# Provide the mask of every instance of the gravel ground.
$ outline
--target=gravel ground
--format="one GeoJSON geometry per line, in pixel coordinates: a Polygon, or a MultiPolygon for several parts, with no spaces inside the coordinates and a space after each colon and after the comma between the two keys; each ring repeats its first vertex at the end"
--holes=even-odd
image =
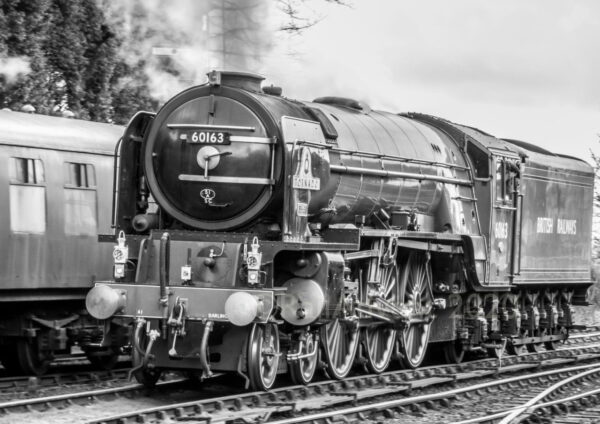
{"type": "Polygon", "coordinates": [[[157,390],[142,396],[137,395],[132,399],[125,397],[119,397],[112,400],[101,400],[87,404],[69,406],[64,409],[57,409],[53,408],[43,412],[34,412],[12,413],[4,416],[0,415],[0,424],[44,424],[48,423],[57,424],[80,424],[92,420],[133,411],[177,403],[192,401],[210,397],[224,396],[232,393],[231,383],[227,381],[214,381],[212,385],[205,387],[201,384],[190,383],[190,387],[176,390],[157,390]]]}
{"type": "MultiPolygon", "coordinates": [[[[129,411],[162,405],[165,398],[143,397],[144,398],[129,399],[121,398],[113,402],[109,401],[96,402],[86,406],[70,406],[67,410],[53,409],[43,412],[15,413],[0,418],[0,424],[43,424],[47,423],[66,424],[79,424],[90,420],[109,415],[123,413],[129,411]]],[[[174,392],[173,402],[180,401],[181,398],[174,392]]]]}
{"type": "Polygon", "coordinates": [[[575,311],[575,318],[574,320],[576,324],[582,324],[590,326],[600,326],[600,306],[596,305],[587,306],[586,307],[578,306],[574,307],[575,311]]]}
{"type": "MultiPolygon", "coordinates": [[[[408,407],[405,413],[397,414],[392,418],[388,418],[382,415],[379,419],[368,423],[384,422],[392,424],[444,424],[462,421],[502,411],[509,407],[519,406],[557,381],[542,383],[537,382],[529,383],[526,388],[515,386],[509,389],[505,388],[501,390],[494,388],[478,395],[462,396],[457,399],[451,400],[449,407],[440,407],[436,409],[423,409],[412,412],[408,407]]],[[[581,382],[575,387],[569,388],[568,395],[590,390],[596,388],[600,384],[599,380],[581,382]]],[[[567,396],[567,393],[560,396],[567,396]]]]}

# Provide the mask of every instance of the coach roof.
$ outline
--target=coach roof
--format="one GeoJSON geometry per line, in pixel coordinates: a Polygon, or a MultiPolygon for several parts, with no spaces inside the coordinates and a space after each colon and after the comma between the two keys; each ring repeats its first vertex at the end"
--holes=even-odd
{"type": "Polygon", "coordinates": [[[67,151],[84,152],[113,155],[116,144],[123,132],[123,127],[114,125],[81,120],[17,112],[5,110],[0,110],[0,144],[67,151]]]}

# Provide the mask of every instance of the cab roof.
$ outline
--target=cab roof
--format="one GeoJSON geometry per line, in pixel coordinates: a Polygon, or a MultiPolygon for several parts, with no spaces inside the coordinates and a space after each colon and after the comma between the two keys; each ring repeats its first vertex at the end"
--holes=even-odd
{"type": "Polygon", "coordinates": [[[493,154],[507,155],[523,159],[528,163],[533,163],[548,168],[567,170],[580,172],[586,174],[593,174],[593,168],[584,160],[565,155],[556,154],[531,143],[515,140],[497,138],[476,128],[455,123],[438,117],[422,114],[411,113],[406,115],[413,118],[421,120],[452,134],[457,143],[463,143],[466,139],[470,143],[477,145],[480,150],[486,151],[488,155],[493,154]]]}

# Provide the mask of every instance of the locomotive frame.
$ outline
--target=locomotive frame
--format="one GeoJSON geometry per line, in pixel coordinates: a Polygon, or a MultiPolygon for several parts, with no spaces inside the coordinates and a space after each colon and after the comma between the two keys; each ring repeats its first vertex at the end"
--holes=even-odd
{"type": "Polygon", "coordinates": [[[349,99],[328,97],[310,103],[281,98],[275,90],[261,89],[259,77],[243,73],[212,72],[208,84],[189,89],[168,102],[157,114],[141,112],[132,119],[121,142],[115,197],[115,234],[104,238],[115,243],[115,280],[98,284],[87,296],[88,311],[97,318],[126,317],[133,321],[134,374],[141,383],[153,385],[164,368],[186,369],[207,378],[215,371],[236,371],[255,389],[270,389],[278,373],[289,372],[294,382],[309,383],[322,363],[328,376],[343,379],[358,362],[374,373],[383,372],[396,357],[404,367],[418,368],[428,348],[441,348],[449,362],[460,362],[466,350],[483,349],[500,356],[505,346],[512,353],[556,347],[572,327],[572,305],[584,303],[590,280],[590,247],[593,171],[585,162],[551,153],[519,141],[498,139],[481,131],[427,115],[415,114],[396,115],[373,111],[366,105],[349,99]]]}

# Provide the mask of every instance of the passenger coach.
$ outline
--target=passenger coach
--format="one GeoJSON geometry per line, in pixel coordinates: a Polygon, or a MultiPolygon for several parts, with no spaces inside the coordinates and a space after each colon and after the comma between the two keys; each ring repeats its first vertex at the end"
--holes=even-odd
{"type": "Polygon", "coordinates": [[[116,359],[116,352],[95,348],[102,340],[103,329],[98,322],[87,314],[84,302],[85,294],[96,281],[108,279],[111,274],[111,247],[97,243],[98,234],[111,231],[111,209],[114,149],[123,129],[113,125],[2,110],[0,116],[0,357],[4,367],[16,372],[43,374],[56,354],[68,353],[76,343],[84,349],[91,361],[109,367],[116,359]]]}

